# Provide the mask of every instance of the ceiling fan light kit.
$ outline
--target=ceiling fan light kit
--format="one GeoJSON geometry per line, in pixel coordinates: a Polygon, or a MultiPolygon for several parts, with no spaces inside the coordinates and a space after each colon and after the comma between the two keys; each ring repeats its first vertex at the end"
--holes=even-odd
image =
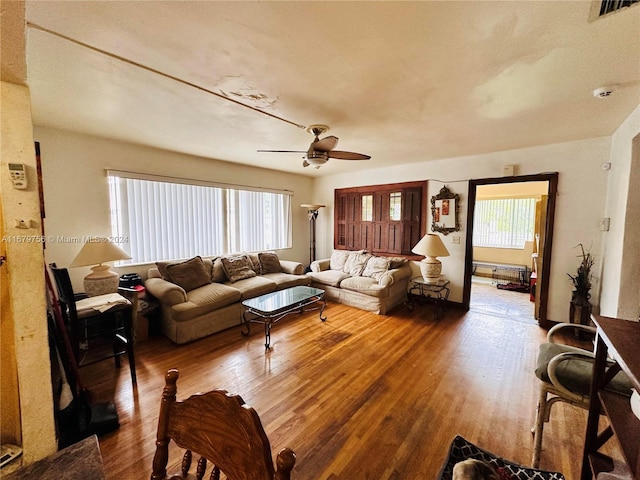
{"type": "Polygon", "coordinates": [[[307,151],[277,150],[258,150],[258,152],[283,153],[305,153],[303,160],[303,167],[313,166],[317,169],[326,163],[331,158],[345,160],[367,160],[371,158],[370,156],[358,153],[332,150],[336,147],[339,139],[334,136],[328,136],[321,139],[318,137],[327,132],[330,128],[326,125],[320,124],[312,124],[307,127],[306,131],[314,135],[314,140],[310,145],[307,151]]]}

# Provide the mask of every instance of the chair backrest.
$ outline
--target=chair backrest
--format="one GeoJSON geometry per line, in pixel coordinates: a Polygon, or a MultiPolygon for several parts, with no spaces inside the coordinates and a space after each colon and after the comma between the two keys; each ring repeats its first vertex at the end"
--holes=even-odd
{"type": "Polygon", "coordinates": [[[270,444],[256,410],[245,404],[241,396],[229,394],[226,390],[214,390],[207,393],[197,393],[183,401],[176,401],[178,370],[172,369],[166,372],[159,416],[156,449],[153,464],[151,480],[165,480],[169,445],[171,440],[186,450],[182,463],[182,475],[186,476],[191,464],[192,452],[202,456],[198,462],[196,478],[202,480],[208,460],[214,465],[214,471],[218,470],[226,475],[229,480],[288,480],[295,463],[295,453],[286,447],[277,456],[278,471],[274,469],[270,444]]]}
{"type": "Polygon", "coordinates": [[[72,318],[77,318],[77,313],[74,294],[72,285],[67,268],[59,268],[54,264],[50,264],[49,266],[54,278],[57,288],[59,301],[64,304],[63,312],[65,312],[72,318]]]}

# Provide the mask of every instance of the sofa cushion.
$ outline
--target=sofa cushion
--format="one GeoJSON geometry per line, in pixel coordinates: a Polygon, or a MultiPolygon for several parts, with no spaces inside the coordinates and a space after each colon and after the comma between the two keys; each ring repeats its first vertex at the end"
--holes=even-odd
{"type": "Polygon", "coordinates": [[[279,290],[295,286],[308,286],[311,282],[311,278],[305,275],[294,275],[286,273],[279,272],[277,273],[268,273],[263,275],[263,277],[275,282],[277,286],[276,289],[279,290]]]}
{"type": "Polygon", "coordinates": [[[211,276],[213,282],[222,283],[228,280],[227,279],[222,262],[222,257],[218,257],[213,259],[213,264],[211,276]]]}
{"type": "Polygon", "coordinates": [[[183,321],[192,319],[237,302],[241,300],[241,292],[237,289],[224,284],[216,283],[210,283],[201,287],[195,289],[187,293],[187,301],[171,307],[172,317],[177,321],[183,321]]]}
{"type": "Polygon", "coordinates": [[[390,261],[390,265],[389,268],[392,269],[400,268],[402,266],[408,263],[408,262],[407,258],[399,257],[384,257],[386,258],[390,261]]]}
{"type": "Polygon", "coordinates": [[[385,257],[381,257],[371,256],[368,260],[362,273],[362,277],[369,277],[374,279],[379,280],[383,274],[389,270],[390,263],[391,263],[389,259],[385,257]]]}
{"type": "Polygon", "coordinates": [[[259,252],[258,255],[260,267],[260,274],[265,275],[265,274],[282,272],[280,261],[276,253],[272,252],[259,252]]]}
{"type": "Polygon", "coordinates": [[[317,283],[331,286],[338,287],[344,279],[349,278],[348,274],[339,270],[327,270],[319,272],[308,272],[307,275],[311,277],[313,282],[317,283]]]}
{"type": "Polygon", "coordinates": [[[248,256],[244,255],[240,255],[238,256],[228,256],[222,257],[222,263],[226,276],[231,283],[244,279],[256,276],[256,272],[253,270],[253,266],[248,256]]]}
{"type": "Polygon", "coordinates": [[[241,300],[244,300],[275,291],[277,287],[276,282],[262,276],[255,276],[231,282],[227,282],[226,285],[230,285],[234,288],[239,290],[241,294],[241,300]]]}
{"type": "Polygon", "coordinates": [[[352,276],[360,276],[362,273],[371,255],[364,253],[350,253],[347,258],[342,270],[346,273],[352,276]]]}
{"type": "Polygon", "coordinates": [[[172,281],[169,273],[167,269],[168,266],[177,263],[174,261],[158,261],[160,262],[155,262],[155,264],[157,268],[161,278],[168,281],[172,281]]]}
{"type": "Polygon", "coordinates": [[[246,256],[249,259],[251,267],[257,275],[260,275],[260,263],[259,254],[257,253],[247,253],[242,255],[246,256]]]}
{"type": "Polygon", "coordinates": [[[178,285],[188,292],[211,282],[210,270],[206,267],[202,257],[196,256],[186,261],[179,263],[170,264],[166,266],[166,270],[170,276],[172,282],[178,285]]]}
{"type": "Polygon", "coordinates": [[[380,285],[374,278],[358,276],[360,277],[349,277],[344,279],[340,284],[340,288],[358,292],[372,296],[382,298],[388,296],[388,289],[386,286],[380,285]]]}
{"type": "Polygon", "coordinates": [[[330,260],[329,268],[335,270],[342,270],[346,261],[348,257],[351,252],[349,251],[334,250],[331,255],[330,260]]]}

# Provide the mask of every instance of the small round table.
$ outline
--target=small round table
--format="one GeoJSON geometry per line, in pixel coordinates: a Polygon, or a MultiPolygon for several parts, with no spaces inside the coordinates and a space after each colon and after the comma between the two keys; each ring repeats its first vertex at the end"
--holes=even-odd
{"type": "Polygon", "coordinates": [[[410,309],[413,309],[413,300],[412,296],[422,297],[424,299],[431,299],[434,301],[436,308],[435,318],[439,319],[444,310],[444,304],[448,299],[450,291],[449,287],[450,281],[441,277],[437,283],[427,283],[424,278],[421,276],[411,279],[409,292],[409,305],[410,309]]]}

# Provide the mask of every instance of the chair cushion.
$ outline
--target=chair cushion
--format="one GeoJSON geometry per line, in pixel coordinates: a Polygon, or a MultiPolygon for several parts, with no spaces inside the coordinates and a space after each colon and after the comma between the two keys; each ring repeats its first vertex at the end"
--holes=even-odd
{"type": "Polygon", "coordinates": [[[170,276],[172,282],[178,285],[188,292],[211,282],[211,267],[207,268],[202,258],[197,256],[183,262],[166,265],[166,269],[170,276]]]}
{"type": "Polygon", "coordinates": [[[256,276],[256,272],[254,271],[252,262],[247,255],[239,255],[235,256],[222,257],[221,261],[227,278],[232,283],[244,279],[256,276]]]}
{"type": "Polygon", "coordinates": [[[524,466],[511,462],[500,457],[473,444],[460,436],[456,436],[451,444],[448,456],[437,478],[440,480],[452,480],[453,476],[453,468],[456,463],[466,460],[470,458],[480,460],[494,467],[501,478],[507,478],[511,480],[564,480],[564,476],[558,472],[546,471],[524,466]]]}
{"type": "Polygon", "coordinates": [[[77,318],[84,318],[94,316],[99,313],[103,313],[112,308],[121,305],[128,306],[132,305],[127,298],[117,293],[110,293],[86,298],[76,301],[77,318]]]}
{"type": "MultiPolygon", "coordinates": [[[[575,359],[561,363],[556,370],[556,374],[561,384],[570,391],[582,395],[589,395],[592,375],[592,364],[588,362],[575,359]]],[[[547,383],[551,383],[548,373],[548,365],[552,358],[559,354],[572,351],[563,344],[546,342],[542,344],[540,347],[535,374],[539,379],[547,383]]],[[[620,372],[614,378],[607,387],[607,389],[626,395],[630,395],[631,384],[624,373],[620,372]]]]}

